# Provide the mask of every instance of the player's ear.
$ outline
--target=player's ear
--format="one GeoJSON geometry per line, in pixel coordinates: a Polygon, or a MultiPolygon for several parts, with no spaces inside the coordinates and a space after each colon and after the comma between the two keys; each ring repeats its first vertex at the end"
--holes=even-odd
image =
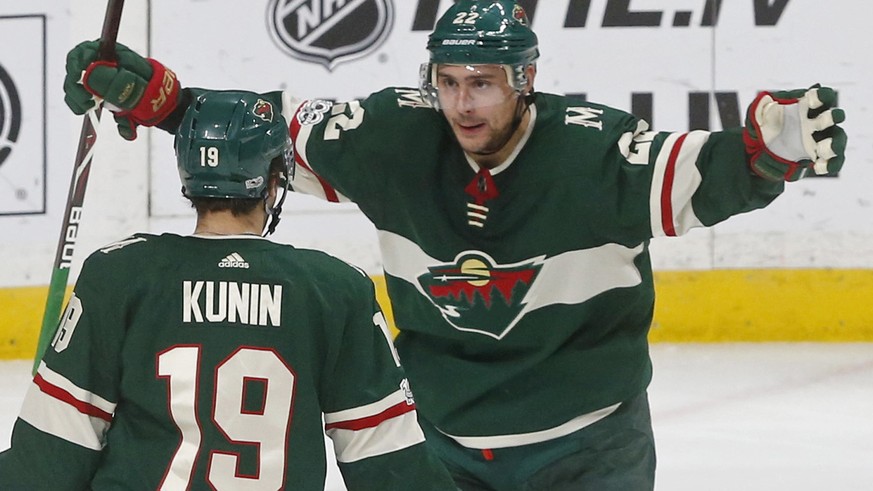
{"type": "Polygon", "coordinates": [[[525,68],[527,83],[525,90],[525,95],[531,94],[534,90],[534,82],[537,71],[536,69],[536,65],[532,63],[525,68]]]}
{"type": "Polygon", "coordinates": [[[268,185],[266,189],[267,194],[266,197],[267,201],[272,205],[275,201],[277,199],[279,187],[283,184],[284,181],[278,173],[271,173],[269,179],[268,185]]]}

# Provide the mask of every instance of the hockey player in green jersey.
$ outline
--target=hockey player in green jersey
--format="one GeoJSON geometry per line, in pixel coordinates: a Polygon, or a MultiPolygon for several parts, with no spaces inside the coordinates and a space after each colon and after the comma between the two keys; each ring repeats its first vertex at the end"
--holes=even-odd
{"type": "MultiPolygon", "coordinates": [[[[420,88],[388,88],[357,101],[296,100],[294,93],[268,93],[290,122],[298,166],[291,188],[330,200],[355,202],[377,228],[387,284],[399,334],[394,341],[416,394],[420,420],[428,438],[463,490],[652,490],[654,481],[655,453],[647,395],[652,373],[647,337],[654,310],[654,290],[648,246],[652,237],[675,236],[767,205],[784,190],[784,182],[836,171],[843,165],[847,137],[840,127],[844,112],[834,107],[835,91],[825,87],[761,94],[749,107],[746,127],[721,131],[655,132],[633,115],[599,104],[536,91],[538,43],[521,6],[509,0],[459,0],[439,19],[427,45],[431,60],[422,66],[420,88]]],[[[85,42],[69,52],[65,88],[68,105],[78,114],[92,107],[95,93],[121,109],[116,115],[122,137],[134,138],[136,125],[146,124],[173,131],[183,110],[201,89],[182,88],[174,73],[125,49],[115,64],[94,63],[97,43],[85,42]],[[160,88],[170,95],[164,105],[153,105],[160,88]]]]}
{"type": "Polygon", "coordinates": [[[443,464],[426,448],[411,393],[375,297],[373,283],[359,270],[321,252],[274,243],[261,236],[269,217],[270,229],[277,223],[293,161],[287,123],[274,105],[257,94],[231,91],[207,93],[193,102],[180,125],[175,144],[183,191],[197,210],[197,224],[193,236],[137,234],[96,251],[86,261],[57,332],[38,369],[14,427],[11,448],[0,455],[0,487],[3,491],[140,489],[195,490],[323,490],[326,482],[325,433],[330,436],[347,490],[456,490],[443,464]]]}

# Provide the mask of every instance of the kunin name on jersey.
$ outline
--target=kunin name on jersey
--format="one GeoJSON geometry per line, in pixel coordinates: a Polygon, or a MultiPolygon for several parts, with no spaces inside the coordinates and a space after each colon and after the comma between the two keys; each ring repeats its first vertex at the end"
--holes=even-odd
{"type": "Polygon", "coordinates": [[[275,285],[222,281],[184,280],[182,285],[183,305],[183,323],[235,323],[256,326],[266,326],[279,327],[281,320],[282,296],[282,285],[275,285]]]}

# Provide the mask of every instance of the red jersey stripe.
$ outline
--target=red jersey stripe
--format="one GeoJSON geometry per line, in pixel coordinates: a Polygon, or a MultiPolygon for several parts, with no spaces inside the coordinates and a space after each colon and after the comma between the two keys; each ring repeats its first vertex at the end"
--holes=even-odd
{"type": "Polygon", "coordinates": [[[375,415],[357,419],[337,422],[325,425],[325,430],[336,429],[341,429],[357,431],[363,429],[376,427],[383,422],[392,418],[402,415],[411,411],[415,410],[415,405],[410,405],[405,402],[401,402],[375,415]]]}
{"type": "Polygon", "coordinates": [[[82,414],[95,417],[111,422],[113,418],[112,414],[86,402],[78,400],[71,394],[67,391],[47,381],[40,375],[36,374],[34,378],[34,382],[40,389],[44,393],[73,407],[82,414]]]}
{"type": "Polygon", "coordinates": [[[688,134],[686,133],[678,138],[671,150],[666,166],[661,193],[661,215],[662,227],[666,236],[676,236],[676,228],[673,220],[672,193],[675,176],[676,164],[684,141],[688,134]]]}

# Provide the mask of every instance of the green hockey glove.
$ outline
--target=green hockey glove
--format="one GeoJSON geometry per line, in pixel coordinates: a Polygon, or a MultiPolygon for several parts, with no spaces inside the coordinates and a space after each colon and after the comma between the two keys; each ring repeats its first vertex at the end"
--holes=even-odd
{"type": "Polygon", "coordinates": [[[86,41],[76,46],[67,54],[66,77],[64,82],[65,102],[75,114],[81,114],[95,107],[98,99],[102,99],[114,115],[121,136],[129,140],[135,139],[137,125],[153,126],[159,123],[171,113],[176,106],[181,87],[174,73],[155,60],[144,58],[120,43],[116,45],[116,61],[97,61],[98,41],[86,41]]]}
{"type": "Polygon", "coordinates": [[[795,181],[807,175],[810,170],[819,175],[835,173],[843,166],[847,138],[844,130],[837,125],[845,120],[845,111],[836,107],[836,92],[830,88],[816,85],[808,89],[760,93],[752,103],[747,112],[744,138],[752,169],[756,174],[771,180],[795,181]]]}

